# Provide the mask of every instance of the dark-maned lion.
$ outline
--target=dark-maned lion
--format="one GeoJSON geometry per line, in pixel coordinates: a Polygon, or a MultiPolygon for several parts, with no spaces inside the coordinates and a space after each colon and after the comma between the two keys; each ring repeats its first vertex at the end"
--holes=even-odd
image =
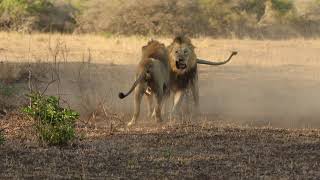
{"type": "Polygon", "coordinates": [[[161,114],[162,105],[166,95],[170,92],[169,86],[169,82],[170,74],[168,60],[168,52],[164,44],[158,42],[154,40],[150,40],[146,46],[142,47],[142,57],[137,69],[136,78],[134,83],[128,93],[119,93],[119,98],[123,99],[127,96],[135,89],[134,102],[134,113],[132,119],[128,124],[129,127],[134,124],[137,120],[139,116],[140,110],[140,106],[143,95],[147,94],[149,114],[151,117],[152,111],[155,116],[157,121],[162,121],[161,114]],[[152,105],[154,96],[156,100],[156,105],[153,112],[153,107],[152,105]]]}
{"type": "Polygon", "coordinates": [[[177,108],[181,102],[182,98],[186,95],[186,90],[190,88],[191,90],[194,102],[194,111],[199,114],[199,94],[198,79],[197,64],[217,65],[221,65],[225,64],[231,60],[232,56],[237,55],[237,52],[233,52],[227,60],[220,62],[212,62],[204,60],[198,59],[194,51],[194,47],[191,41],[188,37],[184,36],[177,36],[173,41],[168,47],[169,54],[170,74],[170,88],[173,94],[174,100],[173,106],[172,110],[171,115],[175,115],[177,112],[177,108]]]}

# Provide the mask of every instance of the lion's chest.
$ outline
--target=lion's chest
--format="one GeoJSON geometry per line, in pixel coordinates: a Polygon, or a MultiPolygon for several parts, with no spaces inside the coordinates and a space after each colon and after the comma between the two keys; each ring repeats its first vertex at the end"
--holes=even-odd
{"type": "Polygon", "coordinates": [[[194,81],[197,76],[196,77],[197,71],[197,69],[195,68],[183,74],[180,75],[174,74],[172,71],[171,76],[171,84],[170,84],[172,89],[175,90],[179,90],[188,88],[194,81]]]}

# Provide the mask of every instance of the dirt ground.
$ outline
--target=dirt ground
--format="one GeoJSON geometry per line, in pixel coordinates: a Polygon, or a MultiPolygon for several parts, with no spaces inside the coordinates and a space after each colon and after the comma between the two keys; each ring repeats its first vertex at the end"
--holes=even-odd
{"type": "Polygon", "coordinates": [[[42,179],[46,178],[55,179],[72,179],[76,178],[91,179],[174,179],[179,178],[216,179],[317,179],[320,175],[319,162],[320,164],[320,141],[320,130],[297,130],[266,128],[249,128],[239,127],[216,120],[201,120],[195,122],[157,125],[149,122],[147,126],[143,125],[127,130],[112,130],[100,127],[93,127],[79,123],[78,127],[79,133],[85,132],[92,136],[85,138],[79,138],[70,145],[63,147],[41,147],[34,141],[29,141],[32,133],[30,122],[17,118],[12,123],[12,119],[3,121],[14,132],[5,145],[0,146],[0,170],[0,179],[42,179]]]}
{"type": "MultiPolygon", "coordinates": [[[[229,51],[235,49],[240,52],[230,64],[218,67],[199,66],[201,116],[193,119],[187,118],[172,122],[167,120],[161,124],[145,118],[143,109],[141,120],[134,127],[127,129],[125,125],[131,117],[133,100],[131,96],[121,101],[117,96],[119,92],[127,90],[134,79],[134,70],[139,48],[144,39],[134,40],[134,46],[125,46],[121,39],[112,41],[114,46],[102,50],[108,53],[101,53],[91,50],[92,62],[87,50],[83,55],[83,62],[61,60],[58,64],[45,64],[38,62],[35,66],[29,67],[37,73],[47,74],[29,82],[25,75],[18,81],[6,82],[14,92],[14,99],[6,99],[6,104],[14,106],[16,102],[25,103],[24,95],[30,88],[44,90],[52,79],[57,80],[48,87],[45,93],[61,96],[62,103],[73,108],[81,113],[81,118],[77,124],[77,139],[70,144],[62,147],[50,147],[41,144],[37,141],[31,121],[15,112],[9,112],[4,116],[0,115],[0,129],[4,129],[6,141],[0,148],[0,179],[73,179],[77,178],[90,179],[192,179],[317,179],[320,175],[320,113],[318,109],[320,105],[320,80],[318,56],[320,41],[265,41],[217,40],[199,39],[195,40],[198,55],[211,58],[211,52],[217,52],[219,58],[224,58],[229,51]],[[111,50],[111,58],[103,62],[98,59],[106,57],[111,50]],[[119,63],[113,59],[120,59],[119,63]],[[122,50],[130,52],[125,54],[122,50]]],[[[10,43],[7,47],[0,48],[0,56],[9,58],[30,56],[12,51],[10,43]]],[[[85,46],[91,47],[97,42],[96,49],[111,40],[95,39],[85,46]]],[[[69,58],[81,59],[81,55],[74,57],[72,47],[69,51],[69,58]]],[[[58,58],[66,58],[65,49],[59,51],[58,58]]],[[[35,58],[43,56],[37,51],[30,55],[35,58]]],[[[40,42],[45,44],[46,37],[38,36],[40,42]]],[[[21,41],[14,41],[18,47],[21,41]]],[[[70,41],[80,46],[78,41],[70,41]]],[[[2,62],[0,68],[6,69],[2,62]]]]}
{"type": "Polygon", "coordinates": [[[77,69],[83,65],[74,63],[61,66],[60,72],[61,76],[60,88],[56,83],[49,87],[48,93],[54,94],[58,92],[71,106],[82,112],[93,111],[95,118],[84,118],[78,124],[78,139],[66,147],[43,147],[38,144],[33,133],[32,122],[19,118],[4,118],[0,120],[1,127],[5,129],[7,140],[5,144],[0,147],[0,158],[2,162],[0,166],[0,179],[49,178],[120,179],[125,178],[142,179],[174,179],[178,178],[217,179],[249,179],[256,178],[313,179],[320,176],[320,141],[319,120],[320,115],[317,109],[316,92],[320,85],[312,75],[313,68],[294,66],[286,66],[275,68],[268,68],[228,66],[216,69],[205,67],[200,67],[201,106],[202,116],[198,119],[190,119],[173,122],[166,122],[160,125],[142,117],[141,122],[131,129],[126,129],[125,124],[130,119],[132,108],[132,97],[122,101],[118,100],[116,96],[119,90],[128,88],[134,73],[133,66],[113,65],[92,65],[83,68],[82,78],[78,78],[77,69]],[[304,76],[299,76],[300,71],[304,71],[304,76]],[[100,109],[105,109],[104,114],[100,109]]]}

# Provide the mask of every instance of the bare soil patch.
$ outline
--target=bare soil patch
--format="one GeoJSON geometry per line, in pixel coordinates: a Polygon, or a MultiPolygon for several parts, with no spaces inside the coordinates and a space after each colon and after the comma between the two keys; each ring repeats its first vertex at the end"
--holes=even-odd
{"type": "MultiPolygon", "coordinates": [[[[200,123],[165,125],[161,126],[155,125],[144,128],[139,127],[124,131],[113,132],[113,134],[95,133],[94,137],[78,140],[71,145],[64,147],[40,147],[34,143],[22,142],[18,139],[8,140],[5,145],[0,146],[0,158],[2,162],[0,166],[0,178],[11,178],[75,178],[94,179],[106,178],[111,179],[128,178],[133,179],[192,178],[237,179],[242,178],[246,179],[259,178],[283,178],[287,179],[316,178],[320,175],[319,162],[320,134],[319,130],[296,130],[261,128],[244,128],[233,126],[218,126],[219,122],[213,120],[204,124],[200,123]]],[[[100,128],[102,133],[108,130],[100,128]]],[[[90,130],[98,132],[97,129],[90,130]]]]}

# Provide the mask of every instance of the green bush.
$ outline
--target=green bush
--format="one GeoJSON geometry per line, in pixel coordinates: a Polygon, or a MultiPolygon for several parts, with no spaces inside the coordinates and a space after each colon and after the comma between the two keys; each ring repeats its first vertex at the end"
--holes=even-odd
{"type": "Polygon", "coordinates": [[[51,8],[53,7],[53,5],[50,1],[46,0],[3,0],[1,1],[0,2],[0,10],[1,12],[5,12],[7,13],[13,18],[19,17],[25,15],[33,15],[41,13],[47,11],[51,8]]]}
{"type": "Polygon", "coordinates": [[[261,20],[259,19],[264,15],[265,9],[265,0],[242,0],[241,2],[240,0],[239,7],[242,11],[243,10],[248,13],[256,16],[257,20],[261,20]]]}
{"type": "Polygon", "coordinates": [[[274,9],[278,12],[283,15],[289,12],[294,9],[294,4],[293,0],[272,0],[272,5],[273,9],[274,9]]]}
{"type": "Polygon", "coordinates": [[[36,121],[36,129],[38,133],[41,140],[51,145],[61,145],[66,143],[71,140],[75,137],[75,120],[79,117],[79,113],[71,109],[67,108],[62,108],[59,103],[59,98],[52,96],[46,96],[39,93],[32,93],[27,96],[31,99],[31,104],[23,109],[23,112],[29,116],[36,121]]]}
{"type": "Polygon", "coordinates": [[[75,8],[71,7],[70,3],[62,1],[40,0],[0,0],[0,28],[3,30],[29,31],[70,31],[75,23],[73,15],[75,8]]]}

